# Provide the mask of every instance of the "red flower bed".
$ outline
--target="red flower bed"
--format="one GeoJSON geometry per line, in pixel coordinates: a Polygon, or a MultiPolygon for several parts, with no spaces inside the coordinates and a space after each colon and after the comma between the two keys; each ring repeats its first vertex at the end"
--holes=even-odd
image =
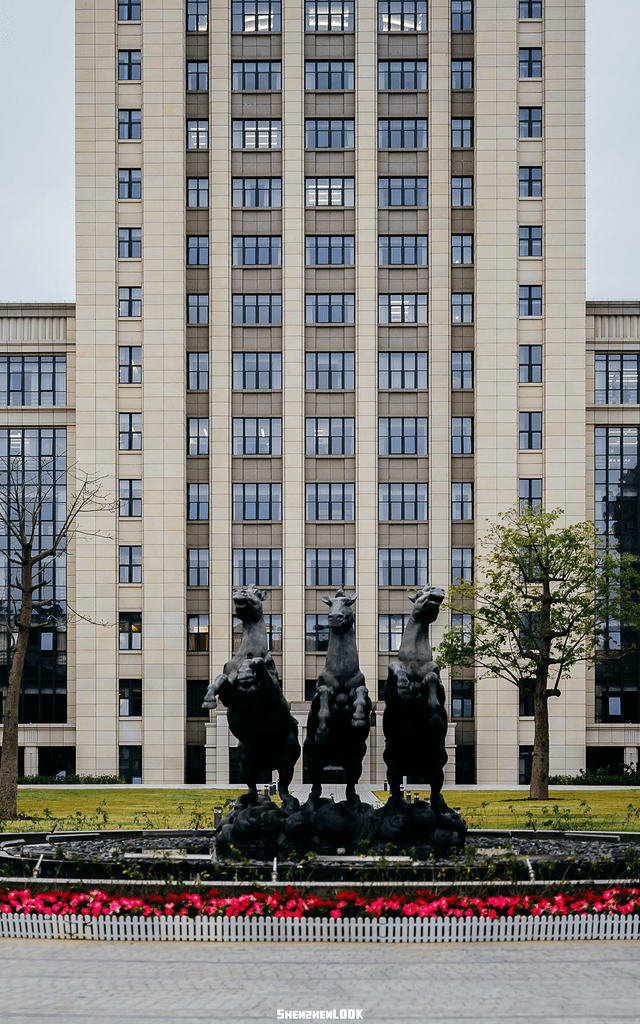
{"type": "Polygon", "coordinates": [[[293,918],[314,917],[348,918],[353,917],[470,917],[556,916],[599,913],[627,915],[640,913],[640,889],[617,886],[600,892],[585,890],[556,894],[551,899],[537,895],[473,897],[456,895],[436,898],[426,890],[419,890],[416,895],[395,894],[374,899],[361,896],[355,892],[341,891],[331,898],[302,895],[294,888],[268,893],[259,891],[226,897],[214,888],[203,894],[182,891],[166,895],[152,894],[139,898],[119,894],[111,895],[96,889],[86,893],[59,890],[32,894],[30,890],[9,890],[0,888],[0,913],[42,914],[47,915],[80,914],[94,917],[119,915],[150,916],[267,916],[293,918]]]}

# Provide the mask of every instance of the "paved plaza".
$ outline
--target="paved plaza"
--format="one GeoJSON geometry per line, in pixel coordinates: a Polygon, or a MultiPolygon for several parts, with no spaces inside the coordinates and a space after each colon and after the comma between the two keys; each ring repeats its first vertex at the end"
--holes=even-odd
{"type": "Polygon", "coordinates": [[[383,1024],[461,1024],[637,1024],[640,986],[640,942],[592,942],[405,946],[361,945],[248,945],[107,943],[6,939],[0,941],[0,1020],[5,1024],[126,1024],[130,1022],[162,1024],[245,1024],[277,1021],[279,1010],[361,1009],[361,1020],[383,1024]]]}

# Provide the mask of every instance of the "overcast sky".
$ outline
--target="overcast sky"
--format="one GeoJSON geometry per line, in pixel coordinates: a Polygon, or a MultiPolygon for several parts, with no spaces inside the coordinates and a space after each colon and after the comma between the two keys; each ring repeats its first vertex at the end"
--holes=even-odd
{"type": "MultiPolygon", "coordinates": [[[[73,92],[74,0],[0,0],[0,301],[61,301],[74,299],[74,145],[73,92]]],[[[640,298],[640,247],[631,240],[640,237],[640,205],[636,180],[640,174],[640,57],[640,0],[587,0],[587,297],[592,298],[640,298]]]]}

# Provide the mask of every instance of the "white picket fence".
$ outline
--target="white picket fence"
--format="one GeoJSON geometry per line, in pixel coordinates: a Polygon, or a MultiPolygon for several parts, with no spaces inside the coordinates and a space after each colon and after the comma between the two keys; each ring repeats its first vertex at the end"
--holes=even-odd
{"type": "Polygon", "coordinates": [[[429,918],[330,919],[324,918],[293,919],[266,917],[198,917],[194,919],[176,916],[138,918],[134,917],[64,915],[0,914],[0,938],[91,939],[113,941],[207,941],[230,942],[370,942],[377,943],[558,941],[600,939],[640,939],[640,915],[572,915],[560,917],[466,918],[433,919],[429,918]]]}

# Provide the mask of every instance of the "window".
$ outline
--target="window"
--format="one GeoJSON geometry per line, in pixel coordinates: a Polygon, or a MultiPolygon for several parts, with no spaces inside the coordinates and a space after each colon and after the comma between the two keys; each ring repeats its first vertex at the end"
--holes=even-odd
{"type": "Polygon", "coordinates": [[[473,388],[473,352],[463,352],[459,351],[451,353],[451,370],[452,374],[451,385],[452,389],[469,389],[473,388]]]}
{"type": "Polygon", "coordinates": [[[458,235],[454,233],[451,238],[452,252],[452,264],[457,265],[466,265],[473,264],[474,260],[473,247],[473,234],[458,235]]]}
{"type": "Polygon", "coordinates": [[[187,550],[187,582],[189,587],[207,587],[209,584],[209,550],[206,548],[202,549],[198,548],[191,548],[187,550]]]}
{"type": "Polygon", "coordinates": [[[187,616],[187,631],[188,635],[187,648],[188,652],[207,652],[209,649],[209,614],[196,614],[187,616]]]}
{"type": "Polygon", "coordinates": [[[427,0],[378,0],[378,32],[421,32],[427,30],[427,0]]]}
{"type": "Polygon", "coordinates": [[[532,19],[542,19],[542,0],[519,0],[519,16],[521,20],[532,19]]]}
{"type": "Polygon", "coordinates": [[[519,286],[519,317],[530,316],[542,316],[542,286],[519,286]]]}
{"type": "Polygon", "coordinates": [[[118,140],[141,140],[141,110],[118,110],[118,140]]]}
{"type": "Polygon", "coordinates": [[[354,236],[306,236],[306,265],[353,265],[355,261],[355,241],[354,236]]]}
{"type": "Polygon", "coordinates": [[[535,684],[535,678],[520,679],[519,694],[519,717],[534,717],[534,703],[533,688],[535,684]]]}
{"type": "Polygon", "coordinates": [[[119,450],[141,450],[142,446],[142,415],[134,413],[119,413],[119,450]]]}
{"type": "Polygon", "coordinates": [[[248,91],[277,90],[282,89],[282,67],[281,62],[261,61],[232,62],[232,89],[248,91]]]}
{"type": "Polygon", "coordinates": [[[383,207],[412,206],[423,207],[428,206],[428,179],[424,177],[417,178],[413,177],[402,177],[398,178],[378,178],[378,206],[383,207]]]}
{"type": "Polygon", "coordinates": [[[307,614],[305,617],[305,651],[310,652],[322,652],[327,651],[329,638],[328,614],[307,614]]]}
{"type": "Polygon", "coordinates": [[[379,484],[378,491],[378,517],[380,521],[426,521],[428,517],[428,503],[427,499],[428,487],[427,483],[410,484],[395,483],[391,484],[379,484]]]}
{"type": "Polygon", "coordinates": [[[527,510],[541,505],[542,501],[542,478],[521,478],[519,481],[519,506],[521,514],[527,510]]]}
{"type": "Polygon", "coordinates": [[[519,48],[519,76],[522,79],[535,78],[542,78],[542,50],[538,48],[519,48]]]}
{"type": "Polygon", "coordinates": [[[378,581],[379,586],[395,586],[418,587],[425,586],[428,582],[428,549],[398,548],[385,549],[378,551],[379,558],[378,581]]]}
{"type": "Polygon", "coordinates": [[[232,120],[232,147],[236,149],[258,149],[262,150],[277,149],[281,148],[281,120],[266,119],[232,120]]]}
{"type": "Polygon", "coordinates": [[[451,517],[453,521],[465,521],[473,519],[473,483],[451,483],[451,517]]]}
{"type": "Polygon", "coordinates": [[[470,679],[452,679],[451,684],[452,706],[452,718],[472,718],[474,715],[474,682],[470,679]]]}
{"type": "Polygon", "coordinates": [[[209,516],[209,484],[187,484],[187,518],[190,521],[203,520],[208,520],[209,516]]]}
{"type": "Polygon", "coordinates": [[[281,0],[233,0],[232,7],[232,32],[281,32],[281,0]]]}
{"type": "Polygon", "coordinates": [[[208,236],[187,236],[187,265],[209,265],[209,240],[208,236]]]}
{"type": "Polygon", "coordinates": [[[519,253],[520,257],[538,257],[542,256],[542,226],[519,226],[519,253]]]}
{"type": "Polygon", "coordinates": [[[134,784],[142,784],[142,746],[127,746],[119,746],[119,762],[118,775],[123,778],[129,783],[134,784]]]}
{"type": "Polygon", "coordinates": [[[540,450],[542,447],[542,412],[521,412],[519,415],[519,446],[520,450],[540,450]]]}
{"type": "Polygon", "coordinates": [[[118,199],[141,199],[141,169],[120,169],[118,172],[118,199]]]}
{"type": "Polygon", "coordinates": [[[350,119],[315,119],[305,121],[305,148],[309,149],[320,148],[354,148],[355,144],[354,120],[350,119]]]}
{"type": "Polygon", "coordinates": [[[192,32],[201,31],[206,32],[208,29],[208,0],[188,0],[187,5],[187,31],[192,32]]]}
{"type": "MultiPolygon", "coordinates": [[[[266,628],[267,636],[267,649],[271,652],[280,652],[282,649],[282,614],[263,614],[263,620],[266,628]]],[[[234,616],[233,618],[232,649],[235,654],[239,648],[241,643],[243,627],[241,620],[234,616]]]]}
{"type": "Polygon", "coordinates": [[[209,205],[209,178],[187,178],[187,208],[207,208],[209,205]]]}
{"type": "Polygon", "coordinates": [[[276,549],[260,548],[258,549],[248,548],[246,549],[233,549],[232,554],[233,574],[232,578],[233,586],[249,586],[253,584],[257,586],[282,586],[282,549],[276,549]]]}
{"type": "Polygon", "coordinates": [[[262,352],[242,352],[233,354],[233,390],[279,390],[282,386],[282,358],[281,353],[262,352]]]}
{"type": "Polygon", "coordinates": [[[452,417],[451,426],[452,454],[456,455],[467,454],[472,454],[474,449],[473,426],[473,417],[452,417]]]}
{"type": "Polygon", "coordinates": [[[306,484],[306,519],[310,521],[353,521],[355,517],[355,484],[306,484]]]}
{"type": "Polygon", "coordinates": [[[428,419],[424,417],[392,417],[390,418],[378,418],[378,455],[428,455],[428,419]]]}
{"type": "Polygon", "coordinates": [[[118,81],[141,81],[141,50],[120,50],[118,53],[118,81]]]}
{"type": "Polygon", "coordinates": [[[473,299],[473,293],[452,293],[451,300],[451,320],[452,324],[457,324],[472,323],[474,318],[473,299]]]}
{"type": "Polygon", "coordinates": [[[119,258],[141,258],[141,228],[118,228],[118,254],[119,258]]]}
{"type": "Polygon", "coordinates": [[[451,73],[452,76],[451,85],[452,90],[473,89],[473,60],[452,60],[451,73]]]}
{"type": "Polygon", "coordinates": [[[455,547],[451,549],[451,581],[453,586],[462,582],[471,582],[473,579],[473,566],[474,554],[472,548],[457,548],[455,547]]]}
{"type": "Polygon", "coordinates": [[[378,121],[378,148],[427,148],[428,143],[427,122],[426,118],[420,119],[384,119],[378,121]]]}
{"type": "Polygon", "coordinates": [[[308,324],[341,323],[350,324],[354,323],[355,315],[355,296],[351,294],[319,294],[315,295],[306,295],[305,300],[306,315],[304,320],[308,324]]]}
{"type": "Polygon", "coordinates": [[[519,167],[519,198],[540,198],[542,195],[542,167],[519,167]]]}
{"type": "Polygon", "coordinates": [[[640,404],[639,375],[639,357],[637,353],[595,353],[595,404],[640,404]]]}
{"type": "Polygon", "coordinates": [[[201,119],[193,120],[189,119],[187,122],[187,146],[188,150],[208,149],[209,143],[209,124],[208,120],[201,119]]]}
{"type": "Polygon", "coordinates": [[[327,352],[308,352],[305,356],[305,387],[309,390],[353,390],[355,386],[355,353],[327,352]]]}
{"type": "Polygon", "coordinates": [[[187,325],[209,324],[209,298],[207,294],[187,294],[187,325]]]}
{"type": "Polygon", "coordinates": [[[282,422],[280,418],[233,418],[233,455],[282,455],[282,422]]]}
{"type": "Polygon", "coordinates": [[[142,713],[142,679],[119,679],[119,717],[141,717],[142,713]]]}
{"type": "Polygon", "coordinates": [[[239,295],[232,295],[232,324],[282,324],[282,296],[278,294],[251,294],[239,295]]]}
{"type": "Polygon", "coordinates": [[[188,380],[187,384],[188,390],[208,390],[209,386],[209,362],[208,353],[195,352],[187,354],[187,368],[188,380]]]}
{"type": "Polygon", "coordinates": [[[138,584],[142,582],[142,546],[119,546],[119,582],[123,584],[138,584]]]}
{"type": "Polygon", "coordinates": [[[122,517],[140,517],[142,509],[142,480],[119,480],[119,515],[122,517]]]}
{"type": "Polygon", "coordinates": [[[378,61],[378,90],[426,90],[428,86],[427,61],[399,61],[378,61]]]}
{"type": "Polygon", "coordinates": [[[193,456],[207,455],[209,451],[209,423],[208,418],[188,418],[187,423],[187,451],[188,455],[193,456]]]}
{"type": "Polygon", "coordinates": [[[349,207],[354,206],[355,198],[355,178],[330,177],[323,177],[319,178],[305,178],[305,202],[308,207],[349,207]]]}
{"type": "Polygon", "coordinates": [[[118,289],[118,297],[119,301],[118,308],[118,317],[139,317],[142,315],[141,304],[141,287],[126,287],[118,289]]]}
{"type": "Polygon", "coordinates": [[[469,176],[454,176],[451,180],[451,205],[454,207],[469,206],[473,206],[473,177],[469,176]]]}
{"type": "Polygon", "coordinates": [[[187,63],[187,91],[204,91],[208,90],[208,63],[199,61],[195,62],[191,61],[187,63]]]}
{"type": "Polygon", "coordinates": [[[186,684],[186,718],[209,718],[209,712],[201,707],[205,698],[209,683],[209,679],[201,679],[191,680],[187,679],[186,684]]]}
{"type": "Polygon", "coordinates": [[[380,324],[418,323],[425,325],[428,321],[428,296],[424,294],[387,294],[378,296],[378,320],[380,324]]]}
{"type": "Polygon", "coordinates": [[[378,356],[378,388],[382,390],[401,389],[426,389],[428,385],[428,354],[424,352],[417,353],[407,352],[380,352],[378,356]]]}
{"type": "Polygon", "coordinates": [[[281,178],[233,178],[232,183],[232,207],[265,208],[281,206],[281,178]]]}
{"type": "Polygon", "coordinates": [[[320,549],[306,549],[306,586],[313,587],[355,587],[355,549],[322,548],[320,549]]]}
{"type": "Polygon", "coordinates": [[[451,139],[451,144],[452,148],[468,148],[473,146],[473,118],[452,118],[451,139]]]}
{"type": "Polygon", "coordinates": [[[521,107],[519,110],[519,138],[541,138],[542,134],[542,108],[534,107],[521,107]]]}
{"type": "Polygon", "coordinates": [[[473,0],[452,0],[451,5],[451,23],[452,31],[473,31],[473,0]]]}
{"type": "Polygon", "coordinates": [[[341,32],[354,30],[354,0],[306,0],[305,7],[305,30],[311,32],[332,31],[341,32]]]}
{"type": "Polygon", "coordinates": [[[306,433],[305,454],[322,456],[333,455],[353,455],[355,450],[355,420],[351,418],[331,417],[333,418],[306,418],[306,433]]]}
{"type": "Polygon", "coordinates": [[[140,612],[119,612],[119,650],[141,650],[142,646],[142,616],[140,612]]]}
{"type": "Polygon", "coordinates": [[[403,634],[410,618],[410,614],[378,614],[378,650],[382,652],[394,652],[399,650],[401,643],[403,634]]]}
{"type": "Polygon", "coordinates": [[[519,785],[529,785],[531,781],[532,768],[533,746],[519,746],[519,785]]]}
{"type": "Polygon", "coordinates": [[[0,406],[51,406],[66,405],[66,356],[39,356],[5,355],[0,357],[0,406]]]}
{"type": "Polygon", "coordinates": [[[123,21],[141,21],[141,3],[136,0],[124,0],[124,2],[118,2],[118,20],[123,21]]]}
{"type": "Polygon", "coordinates": [[[542,345],[519,345],[519,383],[541,383],[542,379],[542,345]]]}
{"type": "Polygon", "coordinates": [[[322,91],[331,90],[342,90],[349,91],[355,88],[355,66],[353,61],[306,61],[305,66],[305,89],[322,91]]]}
{"type": "Polygon", "coordinates": [[[409,265],[426,266],[428,261],[428,240],[426,235],[420,236],[402,235],[398,236],[379,236],[378,243],[378,261],[380,266],[397,265],[409,265]]]}
{"type": "Polygon", "coordinates": [[[247,484],[233,484],[233,520],[237,521],[246,520],[269,520],[278,521],[282,519],[282,485],[278,483],[251,483],[247,484]]]}

